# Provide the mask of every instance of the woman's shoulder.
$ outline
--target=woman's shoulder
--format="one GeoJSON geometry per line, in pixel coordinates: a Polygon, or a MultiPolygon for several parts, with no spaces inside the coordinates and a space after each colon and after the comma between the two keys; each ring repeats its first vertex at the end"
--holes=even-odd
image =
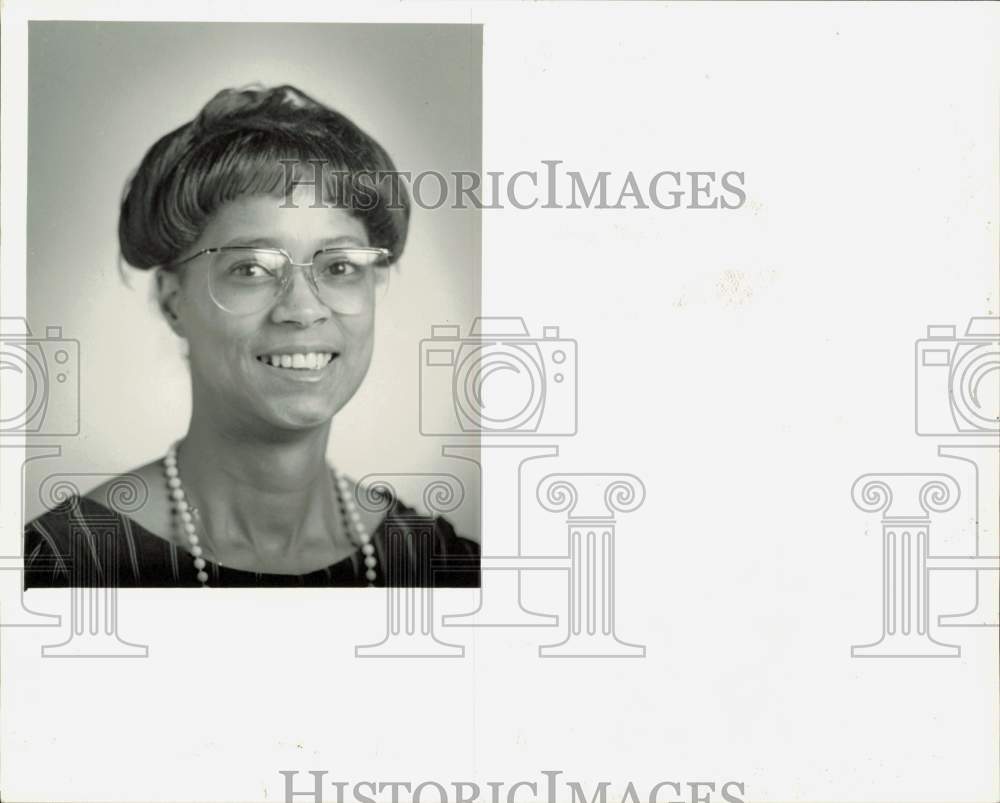
{"type": "Polygon", "coordinates": [[[106,569],[108,553],[116,547],[121,536],[123,519],[113,511],[86,496],[73,492],[62,495],[54,505],[25,524],[24,529],[24,572],[25,588],[37,586],[84,585],[90,575],[100,575],[106,569]]]}
{"type": "Polygon", "coordinates": [[[26,573],[42,571],[50,571],[54,574],[64,574],[67,570],[70,553],[70,534],[74,526],[74,515],[86,504],[78,494],[71,493],[57,499],[57,503],[25,524],[24,529],[24,557],[26,573]]]}
{"type": "Polygon", "coordinates": [[[387,585],[422,587],[480,587],[480,544],[458,534],[450,521],[443,516],[423,514],[391,493],[362,486],[356,490],[357,498],[366,500],[368,509],[380,509],[375,500],[380,498],[384,514],[379,526],[372,537],[385,564],[387,585]]]}
{"type": "Polygon", "coordinates": [[[161,460],[157,459],[111,478],[83,494],[83,498],[133,519],[150,533],[157,534],[169,532],[171,524],[171,513],[166,494],[161,460]]]}
{"type": "Polygon", "coordinates": [[[99,526],[102,521],[109,521],[118,517],[116,511],[90,494],[82,494],[75,490],[66,490],[52,500],[49,507],[24,524],[24,534],[42,538],[44,542],[51,544],[65,544],[71,531],[92,526],[99,526]]]}
{"type": "Polygon", "coordinates": [[[478,549],[478,544],[474,541],[458,534],[449,520],[441,515],[423,513],[407,504],[404,500],[382,487],[370,486],[349,481],[352,496],[361,502],[360,508],[368,514],[368,521],[378,521],[380,529],[397,530],[412,535],[424,531],[436,533],[441,539],[467,542],[478,549]]]}
{"type": "Polygon", "coordinates": [[[50,499],[50,507],[26,523],[24,529],[25,588],[34,585],[66,585],[71,579],[80,580],[90,571],[100,575],[107,570],[109,562],[120,563],[124,556],[133,567],[150,552],[158,560],[169,544],[155,533],[164,531],[163,515],[165,511],[156,493],[155,462],[113,477],[82,494],[78,489],[68,489],[50,499]]]}

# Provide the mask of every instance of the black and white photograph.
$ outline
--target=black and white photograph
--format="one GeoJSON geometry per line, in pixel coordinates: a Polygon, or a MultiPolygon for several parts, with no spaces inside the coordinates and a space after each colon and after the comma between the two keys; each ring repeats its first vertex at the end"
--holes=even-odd
{"type": "MultiPolygon", "coordinates": [[[[408,184],[413,173],[479,172],[481,34],[478,26],[32,22],[29,34],[28,320],[53,321],[37,338],[38,390],[53,389],[26,415],[64,447],[60,459],[29,464],[26,487],[29,510],[44,506],[25,528],[25,585],[109,585],[142,587],[478,585],[478,477],[459,464],[457,475],[416,430],[418,343],[437,326],[474,320],[480,304],[479,210],[418,208],[408,184]],[[458,519],[422,507],[421,479],[452,499],[458,519]],[[388,474],[420,474],[394,482],[388,474]]],[[[431,416],[448,416],[451,385],[426,409],[431,416]]]]}

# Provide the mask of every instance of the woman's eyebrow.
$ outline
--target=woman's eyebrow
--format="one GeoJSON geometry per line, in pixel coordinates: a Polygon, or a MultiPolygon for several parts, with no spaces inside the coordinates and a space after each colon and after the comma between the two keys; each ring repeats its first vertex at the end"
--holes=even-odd
{"type": "Polygon", "coordinates": [[[324,239],[319,244],[319,248],[324,248],[342,245],[351,245],[365,247],[366,244],[358,237],[350,235],[344,235],[339,237],[324,239]]]}
{"type": "Polygon", "coordinates": [[[224,243],[221,247],[271,247],[275,248],[280,247],[277,240],[265,237],[238,236],[224,243]]]}
{"type": "MultiPolygon", "coordinates": [[[[238,236],[224,243],[222,247],[261,247],[284,248],[279,238],[238,236]]],[[[346,245],[362,247],[366,245],[360,238],[352,235],[343,235],[338,237],[326,238],[317,243],[315,250],[320,250],[325,248],[346,245]]]]}

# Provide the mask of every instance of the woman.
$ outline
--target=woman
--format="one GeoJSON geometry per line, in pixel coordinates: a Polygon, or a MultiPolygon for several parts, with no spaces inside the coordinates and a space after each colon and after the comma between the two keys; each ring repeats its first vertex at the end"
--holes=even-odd
{"type": "Polygon", "coordinates": [[[360,387],[372,357],[375,298],[406,243],[410,203],[403,187],[370,178],[396,172],[386,151],[350,121],[291,86],[220,91],[193,120],[163,137],[149,150],[125,191],[118,224],[123,258],[136,269],[155,270],[158,307],[175,334],[187,341],[192,385],[192,415],[187,434],[159,458],[82,496],[75,494],[25,527],[25,586],[78,585],[162,586],[479,585],[479,546],[458,536],[444,518],[423,519],[388,493],[361,491],[329,465],[325,458],[332,419],[360,387]],[[115,499],[127,482],[149,500],[126,516],[115,499]]]}

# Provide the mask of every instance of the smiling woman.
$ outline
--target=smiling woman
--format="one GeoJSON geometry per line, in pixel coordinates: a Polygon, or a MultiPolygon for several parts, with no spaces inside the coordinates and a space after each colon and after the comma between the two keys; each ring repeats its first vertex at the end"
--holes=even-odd
{"type": "Polygon", "coordinates": [[[406,243],[410,202],[398,186],[362,203],[329,181],[319,188],[305,184],[300,166],[324,164],[330,176],[395,172],[387,152],[348,119],[291,86],[221,91],[193,120],[163,137],[149,150],[125,191],[118,224],[122,255],[134,268],[155,271],[157,303],[169,327],[187,343],[193,402],[188,432],[166,454],[81,496],[75,493],[25,527],[25,587],[49,585],[192,586],[369,585],[479,585],[479,546],[458,536],[443,517],[421,517],[389,493],[360,489],[328,464],[326,455],[332,420],[360,388],[373,357],[375,303],[406,243]],[[113,500],[128,477],[164,492],[125,516],[113,500]],[[383,504],[358,506],[365,499],[380,498],[383,504]]]}

